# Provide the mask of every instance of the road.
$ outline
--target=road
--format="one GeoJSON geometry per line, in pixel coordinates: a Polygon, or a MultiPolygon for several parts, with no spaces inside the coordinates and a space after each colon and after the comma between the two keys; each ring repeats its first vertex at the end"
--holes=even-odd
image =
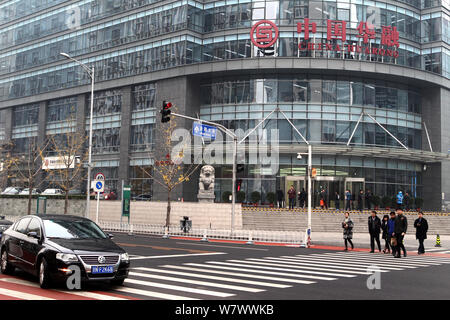
{"type": "Polygon", "coordinates": [[[372,255],[365,249],[346,252],[337,247],[305,248],[282,246],[269,246],[219,242],[205,242],[135,235],[115,234],[114,240],[130,253],[132,267],[130,276],[122,287],[111,287],[100,284],[87,286],[80,291],[70,291],[61,287],[48,290],[40,289],[37,280],[18,271],[12,276],[0,275],[0,299],[18,299],[33,300],[37,299],[124,300],[132,299],[181,300],[211,300],[215,299],[228,300],[250,300],[347,299],[450,299],[450,277],[446,276],[450,271],[450,255],[438,253],[450,250],[446,248],[437,249],[423,256],[416,256],[412,250],[406,258],[396,259],[389,255],[376,252],[372,255]],[[367,283],[369,276],[376,284],[371,268],[375,266],[379,268],[380,289],[368,289],[367,283]]]}

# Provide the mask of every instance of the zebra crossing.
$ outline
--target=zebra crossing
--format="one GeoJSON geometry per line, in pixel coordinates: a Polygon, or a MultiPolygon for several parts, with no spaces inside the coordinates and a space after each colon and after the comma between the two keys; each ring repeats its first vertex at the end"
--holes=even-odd
{"type": "Polygon", "coordinates": [[[40,288],[37,282],[23,279],[19,277],[0,275],[0,299],[31,300],[113,300],[146,299],[181,300],[244,299],[251,295],[257,295],[264,292],[294,288],[304,289],[319,283],[359,277],[366,277],[372,274],[372,267],[376,266],[382,273],[395,272],[403,270],[419,269],[446,264],[450,264],[450,258],[431,256],[410,256],[400,259],[396,259],[390,255],[364,252],[329,252],[325,253],[300,254],[287,256],[265,256],[253,258],[214,260],[210,256],[205,262],[190,262],[174,264],[163,264],[153,267],[136,267],[132,268],[123,286],[113,287],[109,290],[97,291],[86,290],[72,291],[55,288],[46,290],[40,288]]]}

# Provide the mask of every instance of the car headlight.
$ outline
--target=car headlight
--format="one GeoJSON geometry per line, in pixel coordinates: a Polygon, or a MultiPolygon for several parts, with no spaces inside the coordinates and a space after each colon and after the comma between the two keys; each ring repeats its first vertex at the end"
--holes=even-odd
{"type": "Polygon", "coordinates": [[[129,261],[129,257],[128,253],[123,253],[121,254],[120,255],[120,260],[123,261],[129,261]]]}
{"type": "Polygon", "coordinates": [[[56,259],[60,260],[67,263],[72,262],[77,262],[78,260],[77,256],[74,254],[61,253],[57,253],[56,255],[56,259]]]}

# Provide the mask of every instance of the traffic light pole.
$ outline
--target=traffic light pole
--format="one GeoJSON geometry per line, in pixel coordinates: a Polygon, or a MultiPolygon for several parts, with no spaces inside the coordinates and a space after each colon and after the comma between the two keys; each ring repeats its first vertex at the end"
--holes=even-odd
{"type": "Polygon", "coordinates": [[[234,231],[235,219],[235,200],[236,190],[235,192],[236,184],[236,173],[237,151],[237,135],[233,132],[222,125],[218,123],[208,121],[179,114],[171,112],[170,115],[186,119],[197,121],[215,126],[229,136],[233,138],[233,163],[232,194],[232,203],[231,226],[231,235],[234,231]]]}

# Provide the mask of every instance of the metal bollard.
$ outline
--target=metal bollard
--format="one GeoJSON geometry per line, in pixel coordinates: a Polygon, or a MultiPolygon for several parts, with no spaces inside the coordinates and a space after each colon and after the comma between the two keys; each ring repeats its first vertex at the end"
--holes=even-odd
{"type": "Polygon", "coordinates": [[[248,240],[246,244],[250,244],[250,245],[254,244],[253,241],[252,233],[253,232],[249,231],[249,236],[248,240]]]}
{"type": "Polygon", "coordinates": [[[204,232],[203,237],[201,240],[201,241],[206,242],[208,242],[207,234],[207,230],[205,228],[204,232]]]}

